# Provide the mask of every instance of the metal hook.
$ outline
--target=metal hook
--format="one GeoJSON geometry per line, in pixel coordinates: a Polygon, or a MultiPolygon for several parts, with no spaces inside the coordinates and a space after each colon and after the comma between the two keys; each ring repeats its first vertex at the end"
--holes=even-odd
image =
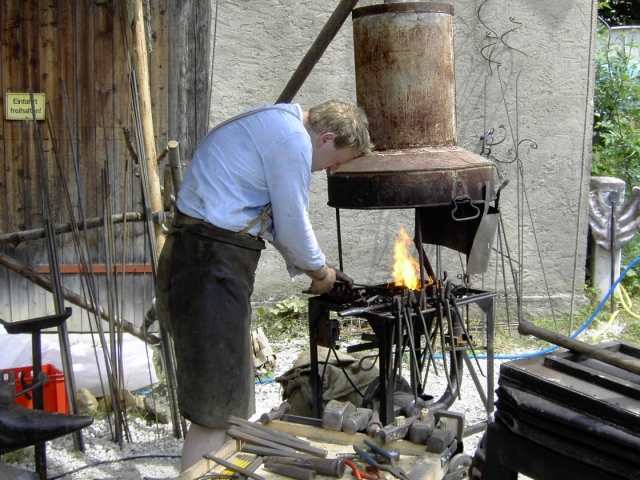
{"type": "Polygon", "coordinates": [[[454,207],[451,212],[451,216],[454,221],[459,222],[468,221],[476,219],[480,216],[481,212],[480,208],[476,205],[472,203],[469,197],[462,199],[454,199],[453,201],[454,207]],[[456,217],[455,213],[458,209],[458,205],[463,205],[468,204],[475,210],[475,214],[465,217],[456,217]]]}

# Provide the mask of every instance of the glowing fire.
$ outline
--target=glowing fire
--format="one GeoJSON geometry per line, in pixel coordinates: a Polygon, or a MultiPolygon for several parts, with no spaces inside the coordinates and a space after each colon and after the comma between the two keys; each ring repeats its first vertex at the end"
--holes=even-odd
{"type": "Polygon", "coordinates": [[[419,289],[420,280],[419,269],[419,264],[418,260],[411,256],[409,252],[412,242],[404,227],[401,227],[395,242],[394,249],[394,256],[393,277],[395,286],[404,286],[410,289],[415,290],[419,289]]]}

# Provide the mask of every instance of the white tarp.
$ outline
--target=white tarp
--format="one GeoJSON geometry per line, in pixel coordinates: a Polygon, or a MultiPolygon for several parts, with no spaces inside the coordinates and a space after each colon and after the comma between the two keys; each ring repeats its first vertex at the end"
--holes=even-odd
{"type": "MultiPolygon", "coordinates": [[[[153,368],[151,348],[146,349],[143,341],[125,333],[123,341],[123,357],[125,388],[129,390],[135,390],[157,382],[157,377],[153,368]]],[[[87,388],[96,396],[102,396],[95,355],[90,334],[70,334],[70,341],[76,385],[76,389],[87,388]]],[[[11,335],[0,333],[0,369],[28,366],[32,365],[31,354],[31,335],[11,335]]],[[[51,363],[62,372],[62,366],[58,338],[57,334],[42,334],[42,355],[43,363],[51,363]]],[[[104,356],[96,334],[97,354],[106,391],[108,387],[107,379],[105,375],[104,356]]]]}

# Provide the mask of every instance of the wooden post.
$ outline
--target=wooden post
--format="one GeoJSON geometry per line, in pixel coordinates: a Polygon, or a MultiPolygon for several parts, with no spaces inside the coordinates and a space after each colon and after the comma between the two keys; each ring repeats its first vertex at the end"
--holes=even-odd
{"type": "MultiPolygon", "coordinates": [[[[148,57],[143,6],[142,0],[130,0],[128,3],[132,45],[132,65],[135,71],[137,81],[143,137],[146,158],[140,160],[146,162],[148,175],[149,207],[153,213],[163,211],[161,189],[158,170],[157,159],[149,79],[148,57]]],[[[154,230],[156,241],[156,251],[160,253],[164,244],[165,237],[160,224],[154,221],[154,230]]]]}

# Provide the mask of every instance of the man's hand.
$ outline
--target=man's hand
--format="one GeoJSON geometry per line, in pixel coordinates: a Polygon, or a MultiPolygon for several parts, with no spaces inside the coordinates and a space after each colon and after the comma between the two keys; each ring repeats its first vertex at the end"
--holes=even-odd
{"type": "Polygon", "coordinates": [[[308,272],[308,274],[312,279],[308,292],[312,294],[319,295],[327,293],[333,288],[336,280],[336,270],[331,267],[325,265],[320,269],[312,272],[308,272]]]}
{"type": "Polygon", "coordinates": [[[352,278],[345,273],[339,270],[336,270],[336,280],[341,282],[345,284],[350,288],[352,288],[354,283],[352,278]]]}
{"type": "Polygon", "coordinates": [[[315,271],[307,272],[308,275],[312,278],[312,282],[308,292],[317,295],[328,293],[334,286],[336,281],[342,282],[351,288],[353,284],[353,281],[347,274],[332,267],[324,265],[321,269],[315,271]]]}

